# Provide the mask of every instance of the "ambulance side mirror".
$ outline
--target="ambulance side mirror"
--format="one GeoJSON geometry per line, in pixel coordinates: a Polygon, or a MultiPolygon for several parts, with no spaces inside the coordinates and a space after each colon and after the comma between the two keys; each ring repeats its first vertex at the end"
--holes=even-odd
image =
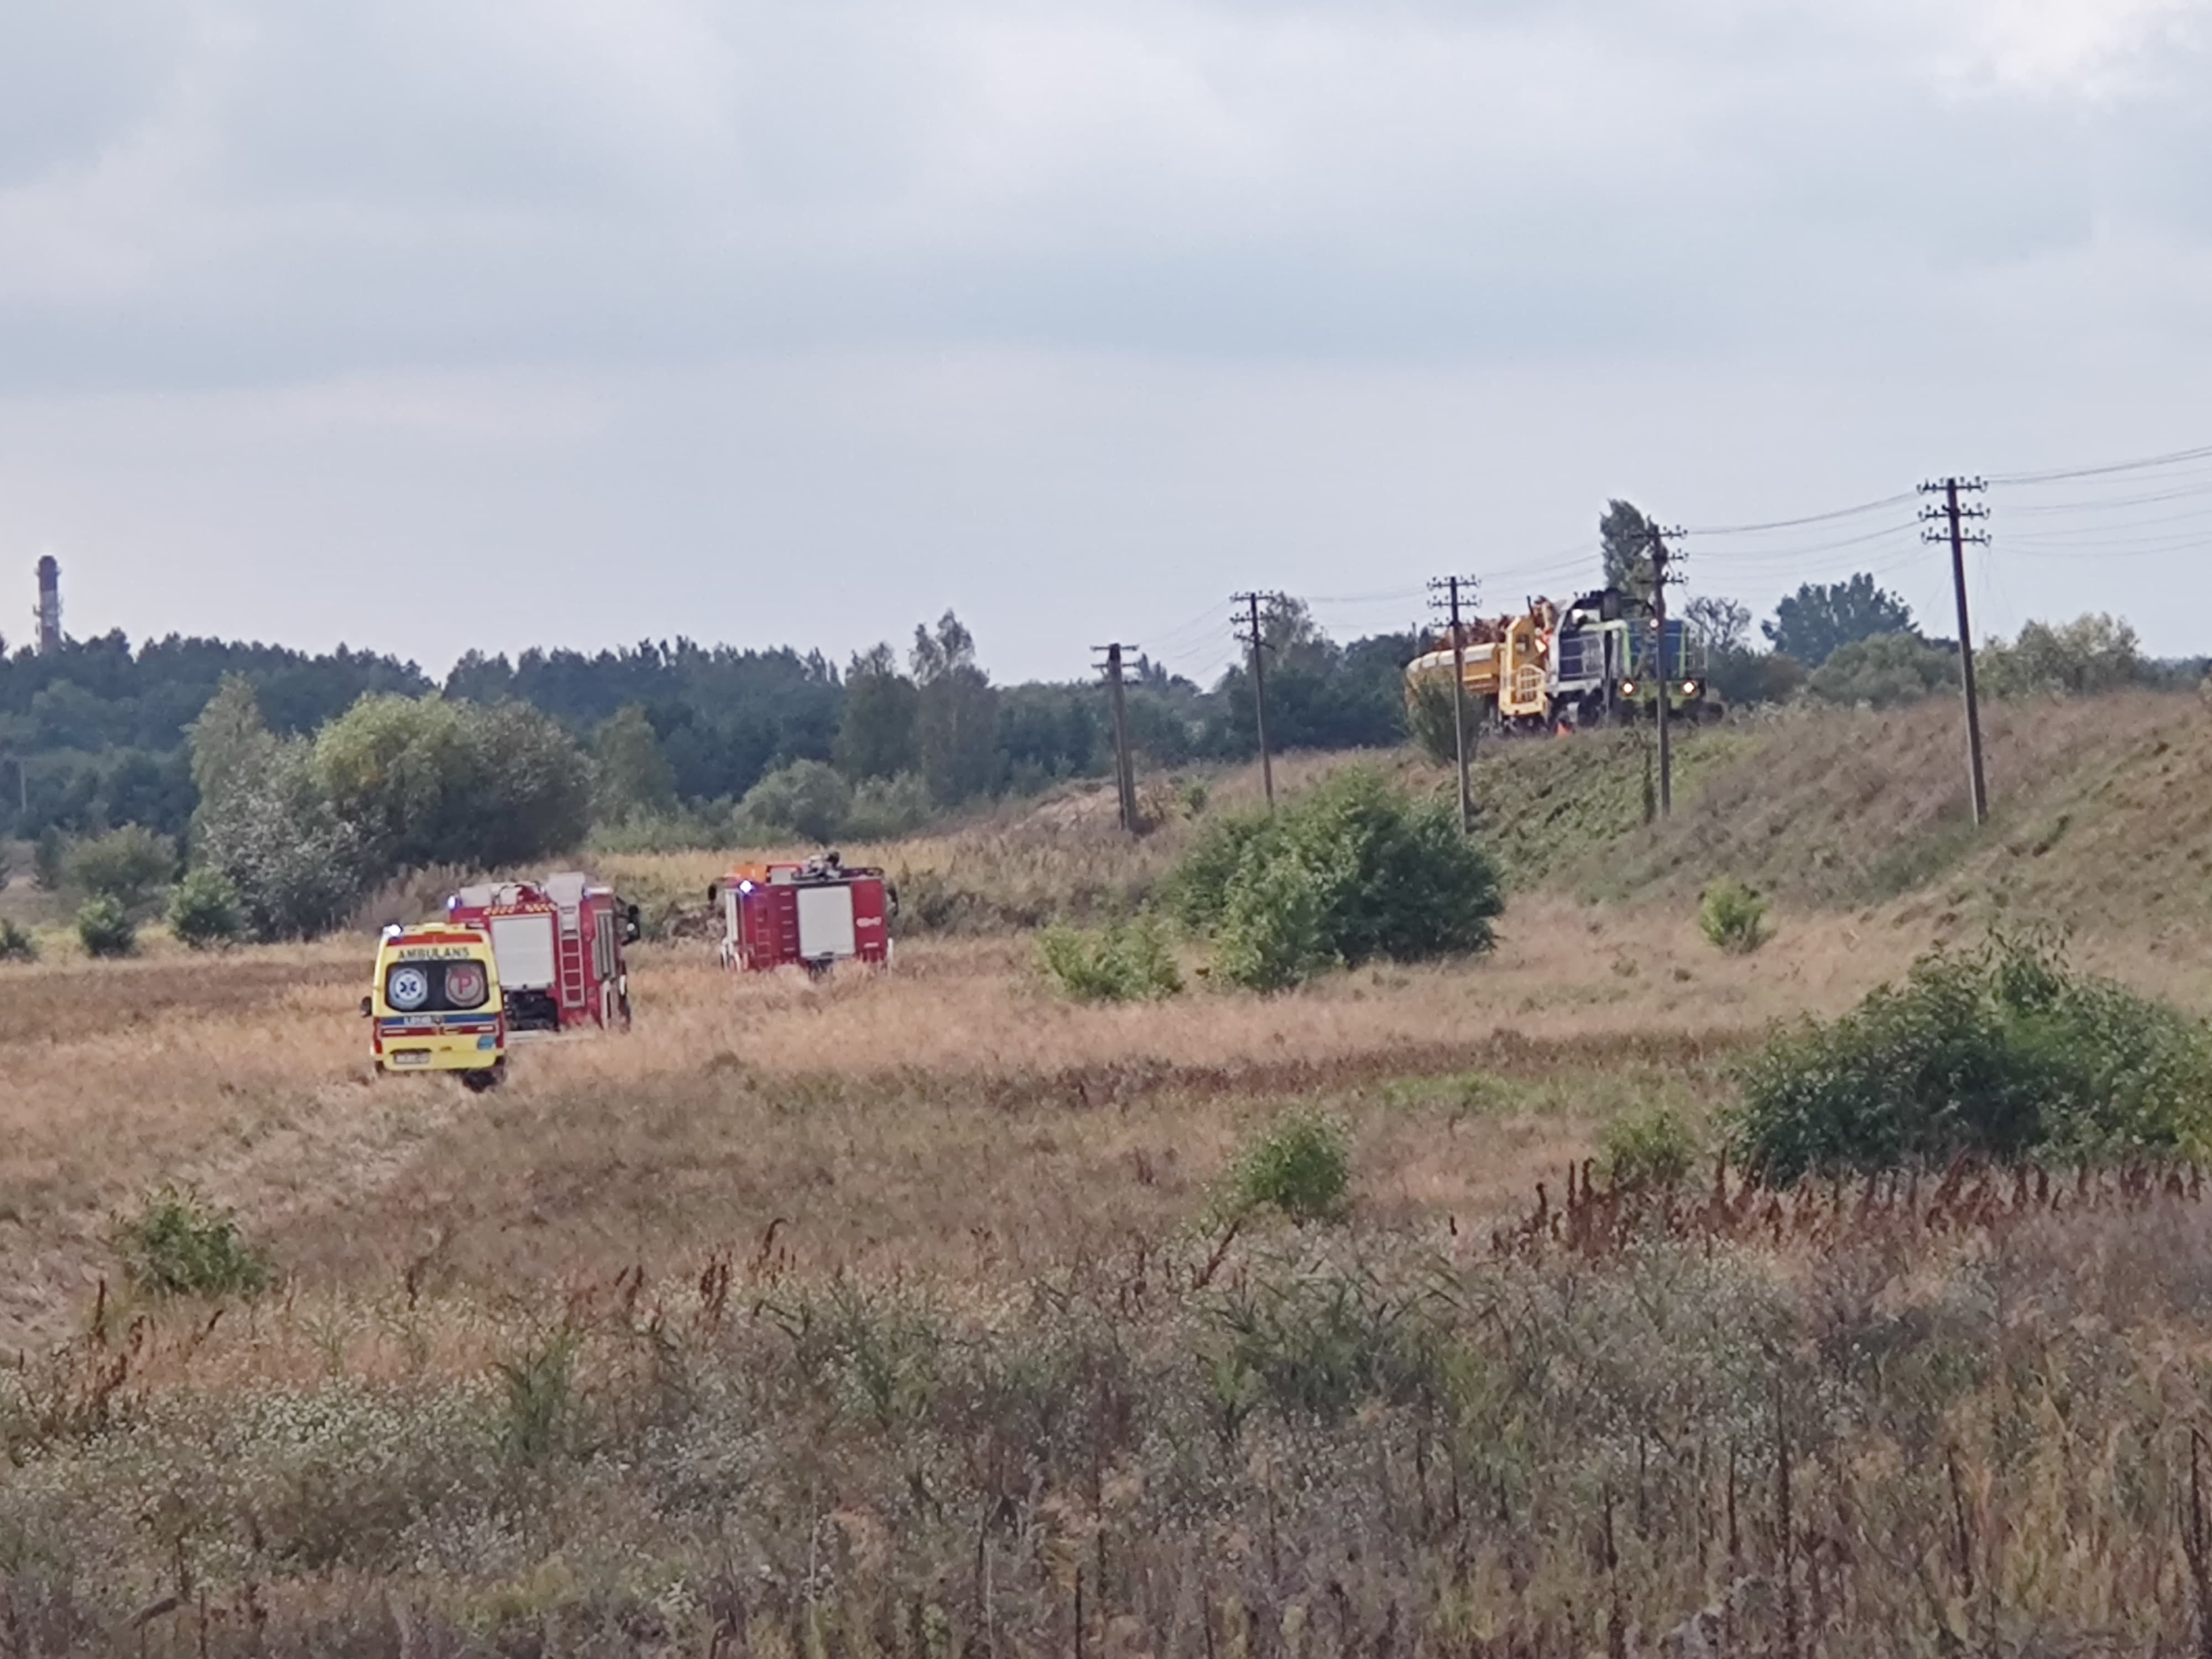
{"type": "Polygon", "coordinates": [[[372,1012],[372,998],[368,995],[363,995],[360,1002],[360,1012],[362,1017],[369,1017],[372,1012]]]}

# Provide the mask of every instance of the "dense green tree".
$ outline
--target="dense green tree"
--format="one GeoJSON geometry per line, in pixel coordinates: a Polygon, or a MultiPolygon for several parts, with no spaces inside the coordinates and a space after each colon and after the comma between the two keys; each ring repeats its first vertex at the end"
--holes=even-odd
{"type": "Polygon", "coordinates": [[[417,698],[390,695],[366,697],[321,731],[314,740],[315,781],[340,817],[358,828],[380,863],[394,868],[471,860],[466,854],[454,857],[481,809],[475,797],[487,781],[475,771],[477,757],[465,715],[473,706],[434,696],[417,698]]]}
{"type": "Polygon", "coordinates": [[[915,715],[915,744],[918,769],[933,799],[942,805],[956,805],[988,792],[994,784],[998,769],[999,696],[976,661],[973,637],[950,610],[940,619],[934,631],[918,624],[909,660],[918,692],[915,715]]]}
{"type": "Polygon", "coordinates": [[[677,805],[676,774],[642,706],[631,704],[602,723],[594,738],[592,753],[595,779],[594,816],[601,823],[621,823],[668,813],[677,805]]]}
{"type": "Polygon", "coordinates": [[[557,725],[540,711],[511,702],[486,708],[433,694],[421,697],[368,696],[318,734],[313,747],[315,781],[341,819],[357,829],[378,866],[389,870],[447,864],[498,868],[579,845],[590,827],[591,769],[583,753],[557,725]]]}
{"type": "Polygon", "coordinates": [[[740,828],[750,836],[774,840],[793,836],[824,845],[843,834],[854,805],[854,788],[834,768],[817,761],[800,760],[768,774],[749,791],[740,806],[740,828]]]}
{"type": "Polygon", "coordinates": [[[71,884],[90,896],[110,899],[135,922],[151,915],[178,871],[175,843],[141,825],[129,824],[76,844],[70,850],[67,866],[71,884]]]}
{"type": "Polygon", "coordinates": [[[845,702],[833,752],[838,769],[854,781],[891,778],[917,764],[915,728],[920,693],[914,682],[900,672],[892,647],[885,642],[854,655],[845,678],[845,702]]]}
{"type": "Polygon", "coordinates": [[[242,901],[234,883],[220,871],[205,865],[187,872],[173,890],[167,915],[171,933],[191,950],[203,950],[231,943],[245,936],[249,926],[242,901]]]}
{"type": "Polygon", "coordinates": [[[542,712],[524,703],[510,702],[485,709],[469,728],[477,758],[469,796],[473,807],[460,838],[447,851],[446,861],[495,868],[511,867],[580,848],[589,832],[592,775],[588,759],[560,725],[542,712]]]}
{"type": "Polygon", "coordinates": [[[1877,636],[1914,633],[1911,608],[1899,597],[1878,587],[1872,574],[1862,572],[1844,581],[1824,585],[1808,583],[1778,604],[1774,618],[1762,624],[1762,631],[1774,649],[1795,658],[1809,670],[1818,670],[1839,647],[1877,636]]]}
{"type": "Polygon", "coordinates": [[[1978,659],[1979,683],[1995,697],[2033,695],[2086,695],[2144,683],[2152,678],[2152,668],[2143,660],[2135,630],[2125,623],[2102,613],[2085,615],[2068,623],[2027,623],[2014,641],[1992,640],[1978,659]]]}
{"type": "Polygon", "coordinates": [[[1103,774],[1110,770],[1111,717],[1105,688],[1097,684],[1035,684],[1008,688],[1000,694],[999,746],[1006,768],[1005,781],[1015,788],[1033,787],[1054,779],[1103,774]]]}
{"type": "Polygon", "coordinates": [[[1840,647],[1806,680],[1808,693],[1828,702],[1887,708],[1913,702],[1957,684],[1959,672],[1956,647],[1930,643],[1915,634],[1896,633],[1873,635],[1840,647]]]}
{"type": "Polygon", "coordinates": [[[313,937],[339,924],[358,902],[377,870],[369,849],[357,828],[340,818],[316,781],[313,745],[304,738],[277,738],[263,726],[250,686],[228,684],[192,730],[193,769],[205,782],[195,823],[196,860],[230,884],[253,936],[264,940],[313,937]]]}

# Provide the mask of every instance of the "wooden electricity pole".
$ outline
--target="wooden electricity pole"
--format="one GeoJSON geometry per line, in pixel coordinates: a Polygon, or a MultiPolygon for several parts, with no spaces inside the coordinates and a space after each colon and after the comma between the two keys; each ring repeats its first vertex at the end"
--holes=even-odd
{"type": "Polygon", "coordinates": [[[1261,604],[1279,602],[1284,596],[1278,592],[1249,592],[1232,595],[1232,602],[1244,608],[1244,614],[1236,618],[1239,639],[1249,646],[1255,691],[1257,732],[1266,800],[1270,811],[1274,805],[1271,757],[1267,737],[1264,659],[1266,650],[1261,614],[1261,604]]]}
{"type": "Polygon", "coordinates": [[[1115,757],[1115,777],[1121,827],[1127,832],[1135,835],[1142,829],[1135,797],[1133,762],[1128,738],[1123,677],[1124,651],[1132,648],[1116,641],[1097,648],[1106,653],[1103,666],[1110,693],[1115,757]]]}
{"type": "Polygon", "coordinates": [[[1471,764],[1476,736],[1468,718],[1464,677],[1465,644],[1462,611],[1462,586],[1471,600],[1476,586],[1474,580],[1454,575],[1429,581],[1431,594],[1442,593],[1448,614],[1453,654],[1453,690],[1455,751],[1458,775],[1461,824],[1463,835],[1473,833],[1474,809],[1471,786],[1471,764]]]}
{"type": "Polygon", "coordinates": [[[1961,492],[1978,492],[1987,488],[1984,481],[1953,477],[1919,486],[1922,494],[1942,494],[1942,504],[1924,508],[1920,517],[1931,523],[1923,539],[1939,544],[1948,540],[1951,552],[1964,706],[1967,729],[1970,795],[1973,823],[1979,828],[1987,817],[1987,798],[1964,562],[1964,546],[1968,544],[1988,544],[1988,532],[1966,529],[1964,521],[1987,519],[1988,507],[1961,506],[1961,492]]]}
{"type": "MultiPolygon", "coordinates": [[[[1666,533],[1653,524],[1648,532],[1653,580],[1655,653],[1651,672],[1655,673],[1656,706],[1658,761],[1658,811],[1662,819],[1671,814],[1671,789],[1670,708],[1673,684],[1666,653],[1667,637],[1666,592],[1673,556],[1666,544],[1666,533]]],[[[1682,653],[1679,652],[1673,669],[1680,669],[1682,653]]]]}

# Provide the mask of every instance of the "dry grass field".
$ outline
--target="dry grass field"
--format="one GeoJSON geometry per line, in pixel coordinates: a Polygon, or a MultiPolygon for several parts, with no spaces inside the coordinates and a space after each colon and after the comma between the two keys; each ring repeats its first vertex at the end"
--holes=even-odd
{"type": "MultiPolygon", "coordinates": [[[[1705,735],[1673,825],[1637,828],[1615,753],[1548,744],[1483,763],[1518,887],[1489,958],[1362,970],[1265,1000],[1206,986],[1158,1006],[1071,1005],[1036,971],[1035,923],[1125,910],[1172,864],[1188,824],[1127,846],[1086,797],[933,841],[862,850],[900,875],[913,922],[891,971],[810,981],[724,975],[696,937],[638,949],[633,1035],[520,1050],[508,1084],[481,1097],[433,1079],[372,1080],[359,1016],[363,939],[193,957],[155,937],[137,961],[0,966],[0,1653],[993,1654],[2182,1653],[2212,1638],[2212,1550],[2190,1459],[2212,1390],[2212,1213],[2188,1187],[1840,1193],[1679,1214],[1595,1209],[1579,1169],[1616,1115],[1663,1106],[1696,1131],[1729,1097],[1730,1065],[1777,1020],[1842,1009],[1933,942],[1972,940],[1988,920],[2069,923],[2083,963],[2212,1013],[2197,890],[2212,821],[2197,705],[2148,698],[2105,708],[2106,744],[2078,707],[1997,722],[1991,767],[2010,793],[1980,842],[1955,840],[1940,710],[1705,735]],[[112,1231],[166,1182],[226,1206],[276,1276],[258,1298],[153,1301],[126,1289],[112,1231]],[[1221,1197],[1243,1151],[1289,1111],[1341,1126],[1352,1181],[1342,1225],[1225,1224],[1221,1197]],[[1722,956],[1693,926],[1701,880],[1738,869],[1779,893],[1778,937],[1754,957],[1722,956]]],[[[606,861],[664,915],[692,902],[727,859],[703,854],[606,861]]]]}
{"type": "Polygon", "coordinates": [[[1474,965],[1371,969],[1275,1000],[1200,992],[1161,1006],[1076,1006],[1049,993],[1021,935],[908,940],[890,974],[755,979],[720,971],[707,944],[644,947],[635,956],[639,1027],[628,1039],[543,1044],[520,1051],[509,1085],[483,1098],[429,1079],[373,1079],[355,1005],[365,969],[359,940],[198,958],[167,951],[128,963],[0,970],[6,1093],[0,1107],[0,1346],[15,1350],[66,1334],[111,1259],[102,1242],[111,1215],[160,1181],[190,1182],[236,1210],[307,1287],[374,1293],[420,1261],[468,1286],[545,1286],[640,1262],[661,1273],[750,1241],[781,1216],[780,1243],[810,1271],[925,1269],[1013,1279],[1124,1236],[1187,1224],[1239,1139],[1285,1101],[1322,1098],[1354,1125],[1364,1201],[1405,1223],[1486,1224],[1542,1170],[1585,1150],[1594,1124],[1652,1086],[1697,1098],[1704,1073],[1775,1016],[1841,1004],[1905,962],[1918,939],[1896,927],[1807,916],[1757,958],[1724,958],[1697,939],[1687,915],[1621,913],[1538,897],[1516,909],[1498,955],[1474,965]]]}

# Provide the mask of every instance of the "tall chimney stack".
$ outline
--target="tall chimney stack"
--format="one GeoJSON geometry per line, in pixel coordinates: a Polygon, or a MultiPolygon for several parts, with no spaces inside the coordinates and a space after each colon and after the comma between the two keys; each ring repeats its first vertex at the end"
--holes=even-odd
{"type": "Polygon", "coordinates": [[[39,586],[38,623],[40,655],[58,653],[62,646],[61,605],[59,589],[59,565],[51,554],[42,556],[36,566],[39,586]]]}

